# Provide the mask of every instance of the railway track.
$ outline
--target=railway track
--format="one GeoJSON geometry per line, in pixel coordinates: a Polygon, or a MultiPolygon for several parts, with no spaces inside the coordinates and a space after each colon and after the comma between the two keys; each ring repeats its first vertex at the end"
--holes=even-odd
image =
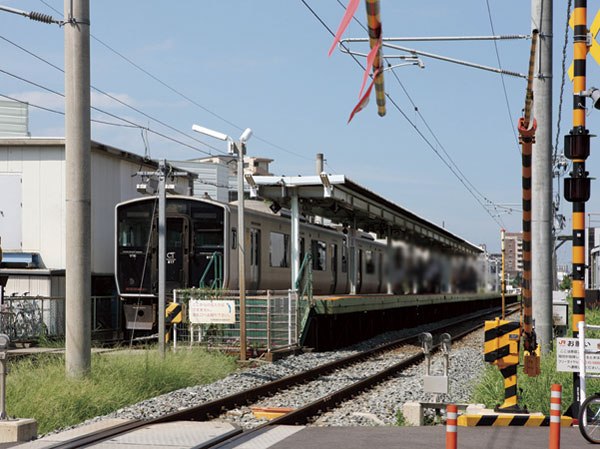
{"type": "MultiPolygon", "coordinates": [[[[310,382],[335,371],[341,370],[379,355],[413,343],[418,339],[419,333],[344,358],[237,393],[190,408],[149,420],[130,422],[49,446],[54,449],[79,448],[109,440],[119,435],[152,425],[185,421],[209,421],[229,410],[235,409],[241,405],[253,404],[262,399],[298,385],[310,382]]],[[[206,443],[196,446],[200,448],[218,447],[223,443],[233,441],[238,438],[247,438],[253,434],[262,432],[270,426],[283,425],[300,425],[308,423],[312,418],[357,394],[367,390],[413,365],[420,362],[424,357],[422,351],[411,351],[414,353],[386,368],[343,387],[280,417],[247,430],[238,428],[206,443]]],[[[453,339],[457,341],[482,326],[484,319],[497,315],[498,309],[489,309],[484,313],[470,316],[436,328],[428,329],[432,334],[437,335],[450,331],[454,334],[453,339]]],[[[438,349],[439,344],[435,344],[434,351],[438,349]]]]}

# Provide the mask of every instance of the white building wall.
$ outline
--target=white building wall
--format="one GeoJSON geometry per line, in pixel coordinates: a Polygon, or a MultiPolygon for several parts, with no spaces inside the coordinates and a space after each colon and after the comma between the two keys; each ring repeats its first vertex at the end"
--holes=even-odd
{"type": "MultiPolygon", "coordinates": [[[[66,264],[65,192],[66,178],[65,180],[64,139],[44,139],[45,144],[35,145],[29,144],[0,145],[0,173],[16,173],[22,176],[22,251],[40,253],[41,268],[54,269],[64,269],[66,264]]],[[[114,216],[116,203],[140,196],[135,185],[141,181],[135,174],[139,171],[154,171],[155,167],[148,165],[140,165],[140,161],[133,158],[100,150],[93,150],[91,160],[91,205],[92,259],[91,269],[93,274],[112,274],[114,270],[114,216]]],[[[187,192],[188,180],[184,176],[176,180],[177,190],[183,194],[187,192]]]]}

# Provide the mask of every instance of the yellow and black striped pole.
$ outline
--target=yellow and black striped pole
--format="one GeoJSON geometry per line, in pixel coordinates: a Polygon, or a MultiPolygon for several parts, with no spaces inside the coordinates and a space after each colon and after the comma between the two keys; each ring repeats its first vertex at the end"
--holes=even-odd
{"type": "MultiPolygon", "coordinates": [[[[564,195],[566,200],[573,203],[573,239],[572,243],[573,265],[573,308],[572,323],[573,337],[578,337],[578,323],[585,320],[585,240],[584,236],[585,224],[585,203],[590,197],[590,179],[585,169],[585,160],[589,156],[590,136],[585,124],[586,112],[585,108],[586,72],[587,40],[587,0],[575,0],[575,5],[573,13],[574,23],[574,71],[573,90],[574,94],[573,111],[573,128],[565,138],[565,156],[572,161],[573,169],[569,177],[564,179],[564,195]]],[[[576,418],[579,408],[580,394],[579,375],[576,371],[573,375],[573,402],[568,413],[576,418]]]]}
{"type": "MultiPolygon", "coordinates": [[[[382,28],[380,18],[380,5],[379,0],[366,0],[367,19],[370,45],[371,50],[380,42],[382,34],[382,28]]],[[[378,114],[383,117],[386,113],[384,81],[383,76],[383,65],[381,55],[382,51],[380,47],[373,62],[373,72],[376,77],[375,82],[376,100],[378,108],[378,114]]]]}
{"type": "Polygon", "coordinates": [[[536,50],[539,31],[535,28],[532,32],[532,40],[529,63],[525,104],[524,116],[519,119],[518,128],[522,150],[522,201],[523,215],[522,219],[523,241],[523,281],[522,290],[523,312],[523,341],[525,354],[524,365],[524,372],[532,377],[539,375],[539,357],[533,353],[537,348],[536,336],[532,324],[533,311],[532,306],[531,273],[531,219],[532,153],[532,145],[535,141],[536,121],[531,119],[531,106],[533,99],[533,82],[536,50]]]}

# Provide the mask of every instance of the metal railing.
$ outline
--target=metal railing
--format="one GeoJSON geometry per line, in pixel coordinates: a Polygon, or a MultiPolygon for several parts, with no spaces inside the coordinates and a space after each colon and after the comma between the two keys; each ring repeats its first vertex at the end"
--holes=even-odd
{"type": "Polygon", "coordinates": [[[222,288],[223,282],[223,274],[222,253],[215,251],[211,256],[209,261],[199,282],[200,288],[206,288],[213,289],[222,288]],[[205,280],[210,271],[211,268],[213,268],[213,278],[212,282],[208,285],[205,284],[205,280]]]}
{"type": "MultiPolygon", "coordinates": [[[[65,334],[65,297],[46,297],[13,296],[5,297],[0,307],[0,332],[8,334],[12,342],[19,342],[37,339],[41,337],[64,338],[65,334]]],[[[92,312],[91,323],[92,333],[105,332],[119,333],[121,329],[121,305],[117,296],[95,296],[90,299],[92,312]]]]}
{"type": "MultiPolygon", "coordinates": [[[[298,320],[298,303],[294,294],[289,295],[291,291],[275,291],[268,290],[262,295],[246,295],[246,329],[247,347],[251,350],[269,351],[294,344],[297,340],[298,332],[297,326],[298,320]]],[[[240,347],[239,308],[239,292],[231,291],[200,289],[174,290],[174,299],[187,305],[190,299],[203,300],[229,300],[235,303],[235,324],[194,324],[187,322],[177,324],[177,344],[201,345],[223,349],[234,349],[240,347]]]]}

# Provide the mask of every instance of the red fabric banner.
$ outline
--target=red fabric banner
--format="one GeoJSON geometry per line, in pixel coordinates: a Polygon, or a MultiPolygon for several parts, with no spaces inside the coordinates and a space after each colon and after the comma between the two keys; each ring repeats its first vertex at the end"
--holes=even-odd
{"type": "Polygon", "coordinates": [[[374,60],[381,45],[381,40],[379,40],[375,46],[371,49],[367,57],[366,68],[363,77],[361,88],[359,94],[359,98],[361,97],[369,74],[374,60]]]}
{"type": "Polygon", "coordinates": [[[359,102],[353,110],[347,123],[349,123],[353,118],[355,114],[363,109],[368,105],[369,101],[370,94],[376,79],[379,74],[379,68],[374,74],[371,82],[366,92],[359,102]]]}

